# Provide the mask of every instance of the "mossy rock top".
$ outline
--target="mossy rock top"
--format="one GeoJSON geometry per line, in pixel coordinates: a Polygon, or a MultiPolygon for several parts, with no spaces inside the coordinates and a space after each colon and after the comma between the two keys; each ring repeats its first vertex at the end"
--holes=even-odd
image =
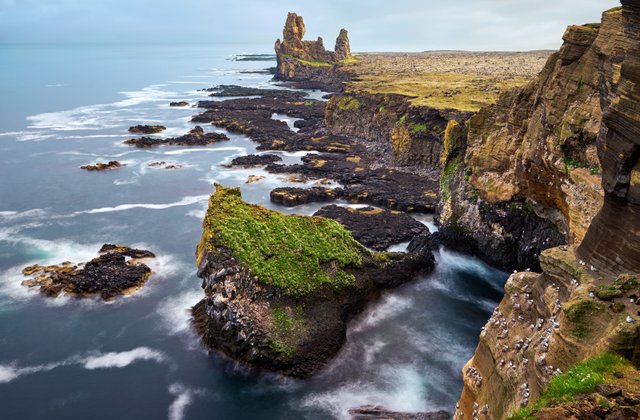
{"type": "Polygon", "coordinates": [[[355,284],[355,277],[350,271],[363,265],[364,258],[370,258],[370,252],[354,239],[349,231],[337,222],[324,218],[293,215],[287,215],[243,202],[239,188],[227,188],[216,184],[216,190],[210,199],[208,211],[203,223],[207,249],[215,254],[215,248],[221,246],[229,249],[235,258],[263,283],[280,288],[288,295],[296,296],[307,295],[327,287],[339,289],[355,284]]]}

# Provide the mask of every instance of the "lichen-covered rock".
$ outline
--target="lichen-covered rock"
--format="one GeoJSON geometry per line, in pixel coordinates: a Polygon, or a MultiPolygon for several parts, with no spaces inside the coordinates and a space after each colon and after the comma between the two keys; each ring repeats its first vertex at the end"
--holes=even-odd
{"type": "Polygon", "coordinates": [[[137,290],[148,280],[152,273],[150,268],[139,260],[156,257],[151,251],[128,248],[124,246],[105,244],[99,251],[99,256],[88,262],[75,264],[70,262],[65,262],[59,265],[51,266],[32,265],[23,269],[23,274],[32,278],[21,282],[25,287],[38,287],[40,291],[48,296],[57,296],[62,293],[79,297],[87,297],[99,295],[106,301],[122,295],[131,294],[137,290]]]}
{"type": "Polygon", "coordinates": [[[347,321],[386,288],[394,287],[412,279],[419,271],[433,269],[433,262],[423,257],[410,254],[372,254],[363,247],[337,222],[323,218],[285,215],[243,202],[239,190],[218,186],[210,201],[208,213],[203,223],[204,233],[197,252],[198,274],[203,280],[205,298],[193,308],[195,321],[205,344],[249,365],[303,378],[317,372],[339,350],[345,339],[347,321]]]}

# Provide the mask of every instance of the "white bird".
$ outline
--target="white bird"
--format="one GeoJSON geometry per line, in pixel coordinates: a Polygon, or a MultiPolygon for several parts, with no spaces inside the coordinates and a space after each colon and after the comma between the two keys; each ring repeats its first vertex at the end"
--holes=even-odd
{"type": "Polygon", "coordinates": [[[628,323],[632,323],[636,321],[631,317],[631,316],[627,316],[626,321],[628,323]]]}

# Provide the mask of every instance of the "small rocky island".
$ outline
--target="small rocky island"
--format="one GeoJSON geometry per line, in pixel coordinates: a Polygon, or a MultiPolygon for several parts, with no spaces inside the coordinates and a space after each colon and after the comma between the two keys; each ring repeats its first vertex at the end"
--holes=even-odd
{"type": "Polygon", "coordinates": [[[35,265],[29,266],[23,269],[22,273],[31,278],[22,282],[24,286],[31,288],[37,288],[47,296],[56,297],[63,293],[78,297],[90,297],[99,295],[103,300],[110,300],[122,295],[129,295],[140,289],[153,273],[150,268],[141,261],[156,257],[152,252],[118,245],[104,244],[99,251],[99,256],[88,262],[80,263],[64,262],[58,265],[47,266],[35,265]]]}
{"type": "Polygon", "coordinates": [[[225,134],[213,132],[207,134],[201,126],[196,126],[186,134],[179,137],[162,139],[164,138],[147,137],[145,136],[124,141],[124,144],[131,145],[140,148],[149,148],[163,145],[176,146],[205,146],[211,144],[229,140],[229,139],[225,134]]]}
{"type": "Polygon", "coordinates": [[[204,232],[197,252],[198,274],[202,279],[205,298],[192,309],[196,325],[206,345],[252,366],[297,377],[307,377],[321,369],[340,349],[345,339],[347,322],[383,291],[411,280],[420,272],[428,272],[434,268],[433,256],[429,254],[372,253],[354,239],[350,232],[335,221],[319,217],[286,215],[244,202],[239,190],[217,185],[203,223],[204,232]]]}
{"type": "Polygon", "coordinates": [[[106,163],[100,162],[93,164],[80,166],[80,170],[81,169],[92,172],[93,171],[104,171],[116,169],[120,168],[127,165],[117,161],[110,161],[106,163]]]}

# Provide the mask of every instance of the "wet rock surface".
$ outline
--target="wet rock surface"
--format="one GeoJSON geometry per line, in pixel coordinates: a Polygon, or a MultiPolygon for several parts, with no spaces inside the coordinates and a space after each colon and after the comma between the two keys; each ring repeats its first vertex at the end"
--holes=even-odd
{"type": "Polygon", "coordinates": [[[280,156],[273,154],[263,154],[257,155],[253,155],[241,156],[233,159],[229,165],[231,167],[254,167],[265,166],[273,163],[282,161],[282,158],[280,156]]]}
{"type": "Polygon", "coordinates": [[[380,406],[372,406],[370,405],[348,410],[352,420],[451,420],[451,414],[445,411],[418,413],[412,413],[392,411],[380,406]]]}
{"type": "Polygon", "coordinates": [[[85,165],[80,167],[80,169],[91,171],[101,171],[117,169],[127,165],[117,161],[110,161],[106,163],[101,163],[101,162],[89,165],[85,165]]]}
{"type": "Polygon", "coordinates": [[[185,107],[189,106],[189,102],[185,101],[179,101],[175,102],[170,102],[169,106],[172,107],[185,107]]]}
{"type": "Polygon", "coordinates": [[[166,127],[159,125],[138,125],[136,126],[130,127],[128,131],[131,133],[138,134],[156,134],[166,130],[166,127]]]}
{"type": "Polygon", "coordinates": [[[392,245],[407,241],[428,230],[426,226],[405,213],[396,211],[385,210],[373,207],[355,208],[330,205],[322,208],[313,215],[328,218],[338,221],[353,234],[354,238],[364,245],[376,251],[382,251],[387,249],[392,245]]]}
{"type": "Polygon", "coordinates": [[[291,101],[296,101],[305,100],[303,99],[309,95],[305,92],[299,91],[295,91],[288,89],[271,89],[257,88],[235,85],[221,85],[212,88],[202,89],[206,92],[211,92],[209,96],[214,97],[226,98],[233,97],[259,96],[263,98],[270,98],[291,101]]]}
{"type": "Polygon", "coordinates": [[[197,126],[184,135],[179,137],[163,139],[161,138],[143,137],[126,140],[123,144],[131,145],[140,148],[148,148],[166,145],[167,146],[205,146],[211,144],[230,140],[225,134],[219,133],[206,133],[202,127],[197,126]]]}
{"type": "Polygon", "coordinates": [[[35,287],[48,296],[54,297],[63,293],[79,297],[88,297],[98,295],[106,301],[124,295],[129,294],[139,288],[148,280],[152,273],[151,269],[139,260],[156,257],[152,252],[118,245],[105,244],[99,251],[99,256],[88,262],[75,264],[71,262],[65,262],[59,265],[47,266],[33,265],[23,269],[23,274],[32,278],[22,282],[23,285],[31,288],[35,287]]]}
{"type": "Polygon", "coordinates": [[[158,169],[175,170],[180,169],[183,167],[181,164],[172,162],[162,161],[158,161],[156,162],[152,162],[147,165],[147,166],[151,168],[158,169]]]}

